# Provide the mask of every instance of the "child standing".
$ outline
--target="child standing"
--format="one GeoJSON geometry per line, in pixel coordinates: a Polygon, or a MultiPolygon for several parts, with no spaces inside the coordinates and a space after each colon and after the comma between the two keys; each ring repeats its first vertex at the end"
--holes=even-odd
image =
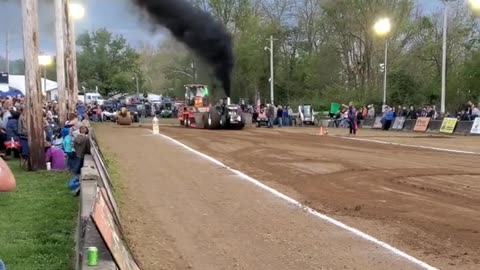
{"type": "Polygon", "coordinates": [[[65,153],[67,156],[67,167],[70,171],[74,171],[76,158],[76,155],[74,151],[72,146],[73,144],[72,140],[72,136],[70,134],[70,128],[64,128],[62,129],[63,143],[63,149],[65,153]]]}
{"type": "Polygon", "coordinates": [[[74,138],[74,143],[73,143],[77,160],[74,172],[78,176],[81,172],[81,168],[83,167],[84,159],[85,155],[90,153],[90,143],[88,134],[89,132],[88,128],[85,126],[81,126],[79,131],[81,132],[74,138]]]}

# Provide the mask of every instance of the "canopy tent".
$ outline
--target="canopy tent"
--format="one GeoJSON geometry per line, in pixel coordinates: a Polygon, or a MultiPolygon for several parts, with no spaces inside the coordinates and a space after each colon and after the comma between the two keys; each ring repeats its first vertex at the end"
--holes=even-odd
{"type": "MultiPolygon", "coordinates": [[[[9,87],[10,88],[13,88],[19,90],[24,96],[25,94],[25,88],[26,90],[25,81],[25,76],[23,75],[9,75],[9,84],[0,83],[0,91],[5,92],[10,91],[9,87]]],[[[46,95],[46,92],[52,91],[57,89],[58,87],[56,82],[47,79],[46,82],[46,87],[47,91],[44,90],[44,85],[45,81],[44,78],[41,78],[41,85],[40,85],[43,95],[46,95]]]]}
{"type": "Polygon", "coordinates": [[[17,89],[18,88],[9,87],[9,90],[7,91],[0,91],[0,98],[5,98],[9,96],[12,97],[17,97],[19,96],[24,97],[24,95],[21,90],[17,89]]]}

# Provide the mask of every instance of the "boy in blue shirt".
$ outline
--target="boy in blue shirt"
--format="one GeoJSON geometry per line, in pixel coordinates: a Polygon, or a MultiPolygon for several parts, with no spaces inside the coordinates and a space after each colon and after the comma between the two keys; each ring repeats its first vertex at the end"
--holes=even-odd
{"type": "Polygon", "coordinates": [[[76,155],[73,148],[72,136],[70,134],[70,128],[64,128],[62,129],[63,141],[63,149],[67,156],[67,168],[72,171],[74,170],[75,163],[76,159],[76,155]]]}

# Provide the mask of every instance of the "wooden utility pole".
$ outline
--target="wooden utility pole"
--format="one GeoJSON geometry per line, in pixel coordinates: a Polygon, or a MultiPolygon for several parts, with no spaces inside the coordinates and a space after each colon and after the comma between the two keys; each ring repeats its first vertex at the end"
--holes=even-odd
{"type": "Polygon", "coordinates": [[[75,112],[75,107],[73,103],[72,105],[73,87],[72,89],[73,83],[71,78],[73,78],[72,73],[73,68],[73,64],[71,54],[70,38],[69,15],[69,0],[63,0],[63,10],[64,14],[63,18],[64,22],[65,39],[64,41],[65,46],[64,50],[65,50],[66,76],[66,89],[68,101],[68,112],[70,113],[75,112]]]}
{"type": "Polygon", "coordinates": [[[69,112],[75,112],[75,109],[78,96],[78,83],[76,61],[75,36],[75,32],[74,25],[72,17],[70,13],[69,6],[70,0],[64,0],[64,18],[66,29],[65,41],[66,43],[65,54],[67,66],[67,82],[68,96],[69,112]]]}
{"type": "Polygon", "coordinates": [[[65,66],[64,35],[64,5],[63,0],[55,0],[56,34],[56,54],[57,76],[58,105],[58,114],[61,127],[67,120],[67,110],[66,112],[67,105],[65,78],[65,66]]]}
{"type": "Polygon", "coordinates": [[[37,0],[22,0],[23,37],[24,47],[25,75],[26,97],[26,102],[25,111],[27,120],[29,155],[28,166],[29,170],[34,171],[41,170],[46,168],[44,142],[45,138],[43,116],[41,83],[40,76],[40,72],[38,60],[39,50],[37,0]]]}

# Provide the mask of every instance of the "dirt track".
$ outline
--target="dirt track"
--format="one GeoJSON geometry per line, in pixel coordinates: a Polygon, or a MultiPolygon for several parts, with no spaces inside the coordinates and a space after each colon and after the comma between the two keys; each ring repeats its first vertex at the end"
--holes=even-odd
{"type": "MultiPolygon", "coordinates": [[[[170,127],[162,127],[162,132],[180,141],[256,178],[296,199],[368,233],[442,269],[480,269],[480,169],[478,165],[479,156],[466,155],[346,140],[342,138],[311,136],[312,131],[252,129],[243,131],[209,131],[170,127]]],[[[344,267],[348,269],[410,269],[411,265],[401,260],[389,258],[385,252],[353,237],[303,215],[248,184],[240,185],[233,180],[224,180],[225,176],[207,164],[200,163],[188,153],[170,149],[166,142],[157,137],[141,136],[149,133],[140,128],[121,128],[110,126],[97,127],[97,133],[106,151],[113,152],[122,163],[128,203],[123,207],[130,238],[146,269],[182,269],[189,266],[195,269],[323,269],[336,269],[344,267]],[[252,199],[268,202],[257,209],[252,199]],[[341,234],[340,238],[328,238],[326,234],[333,232],[341,234]],[[159,253],[163,255],[156,261],[151,257],[159,253]],[[165,267],[165,258],[170,258],[169,263],[165,267]],[[163,262],[164,268],[154,264],[163,262]],[[217,226],[224,223],[228,225],[223,228],[217,226]]]]}

